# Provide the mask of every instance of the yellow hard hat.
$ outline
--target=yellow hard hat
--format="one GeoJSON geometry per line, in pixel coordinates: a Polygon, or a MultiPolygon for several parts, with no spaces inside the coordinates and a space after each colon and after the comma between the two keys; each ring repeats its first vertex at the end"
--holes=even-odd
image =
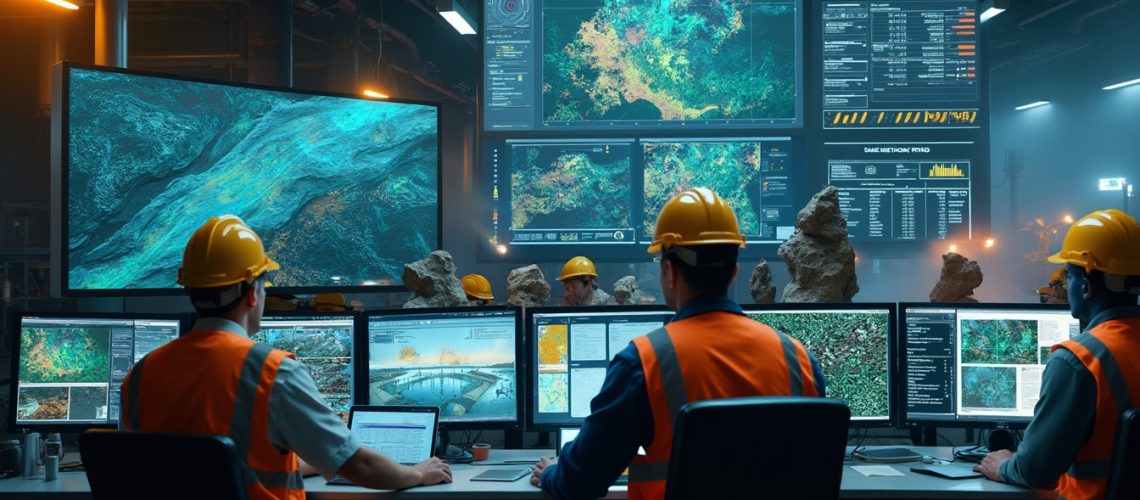
{"type": "Polygon", "coordinates": [[[597,273],[594,263],[589,259],[583,256],[576,256],[567,261],[562,268],[560,276],[557,280],[564,281],[572,277],[588,276],[593,278],[597,278],[597,273]]]}
{"type": "Polygon", "coordinates": [[[250,283],[265,272],[279,269],[279,264],[267,256],[261,238],[236,215],[224,215],[211,218],[195,231],[188,241],[184,252],[183,263],[178,272],[178,283],[188,288],[208,288],[232,285],[243,282],[250,283]]]}
{"type": "Polygon", "coordinates": [[[487,301],[494,300],[491,283],[485,277],[479,274],[471,273],[464,276],[461,280],[462,287],[467,295],[476,299],[487,301]]]}
{"type": "Polygon", "coordinates": [[[347,310],[345,297],[343,293],[328,292],[317,294],[314,300],[314,310],[321,312],[338,312],[347,310]]]}
{"type": "Polygon", "coordinates": [[[666,203],[657,217],[654,238],[648,250],[649,253],[657,253],[675,246],[718,245],[734,244],[745,247],[745,240],[739,229],[738,221],[732,208],[712,190],[698,187],[685,190],[675,196],[666,203]]]}
{"type": "Polygon", "coordinates": [[[1061,251],[1049,257],[1048,262],[1059,264],[1067,263],[1082,267],[1087,271],[1098,270],[1108,275],[1127,276],[1140,276],[1140,225],[1130,216],[1116,209],[1096,211],[1077,220],[1070,228],[1063,242],[1061,251]]]}

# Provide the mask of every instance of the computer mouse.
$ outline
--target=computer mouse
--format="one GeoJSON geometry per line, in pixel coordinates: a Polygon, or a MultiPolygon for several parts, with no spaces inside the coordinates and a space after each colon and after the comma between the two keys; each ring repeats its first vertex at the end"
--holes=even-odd
{"type": "Polygon", "coordinates": [[[923,455],[922,458],[922,462],[927,464],[931,464],[935,463],[935,461],[933,457],[927,455],[923,455]]]}

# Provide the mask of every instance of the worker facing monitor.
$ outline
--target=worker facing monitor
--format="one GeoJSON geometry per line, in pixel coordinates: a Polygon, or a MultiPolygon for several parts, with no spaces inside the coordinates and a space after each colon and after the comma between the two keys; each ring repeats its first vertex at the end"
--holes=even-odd
{"type": "Polygon", "coordinates": [[[1105,497],[1118,420],[1121,414],[1140,399],[1140,307],[1136,304],[1140,291],[1140,227],[1132,217],[1115,209],[1095,211],[1075,222],[1066,235],[1060,252],[1049,257],[1050,263],[1065,264],[1068,275],[1068,300],[1070,312],[1084,327],[1083,333],[1053,346],[1052,355],[1045,368],[1034,416],[1016,453],[1002,450],[991,452],[975,469],[991,479],[1042,489],[1055,489],[1059,496],[1070,499],[1105,497]]]}
{"type": "Polygon", "coordinates": [[[334,472],[362,486],[388,489],[451,481],[449,466],[434,458],[409,468],[365,447],[323,401],[311,376],[292,354],[249,339],[259,331],[266,299],[265,288],[267,274],[280,266],[266,254],[260,237],[235,215],[213,217],[194,232],[186,246],[177,282],[185,287],[200,318],[191,331],[140,359],[122,382],[120,428],[135,431],[221,435],[233,438],[245,469],[250,499],[304,498],[302,472],[318,472],[330,478],[334,472]]]}
{"type": "Polygon", "coordinates": [[[609,305],[616,304],[615,300],[608,294],[600,289],[597,284],[598,275],[594,263],[585,256],[576,256],[567,261],[562,267],[559,279],[563,286],[563,294],[562,305],[567,306],[592,305],[609,305]]]}
{"type": "Polygon", "coordinates": [[[556,498],[600,498],[628,466],[630,471],[628,491],[630,499],[663,498],[676,414],[684,404],[698,400],[764,395],[823,396],[825,383],[819,366],[800,342],[748,318],[727,292],[738,271],[737,256],[745,241],[732,208],[710,189],[696,188],[681,192],[666,203],[657,218],[655,236],[648,252],[660,255],[659,280],[667,306],[676,313],[667,325],[635,338],[611,360],[599,393],[591,402],[591,409],[577,438],[561,451],[557,465],[545,457],[538,463],[530,481],[556,498]],[[639,446],[648,454],[638,455],[639,446]]]}
{"type": "Polygon", "coordinates": [[[470,305],[479,306],[493,304],[494,299],[492,287],[488,279],[480,274],[471,273],[464,276],[461,280],[462,289],[463,288],[470,305]]]}

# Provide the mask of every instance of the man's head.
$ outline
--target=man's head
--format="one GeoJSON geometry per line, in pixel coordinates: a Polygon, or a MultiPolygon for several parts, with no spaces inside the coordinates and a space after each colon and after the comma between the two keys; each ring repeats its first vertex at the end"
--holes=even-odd
{"type": "Polygon", "coordinates": [[[467,299],[474,305],[484,305],[494,300],[491,283],[485,277],[479,274],[472,273],[464,276],[461,280],[461,285],[465,292],[467,299]]]}
{"type": "Polygon", "coordinates": [[[266,255],[260,237],[239,218],[231,215],[210,218],[189,238],[184,253],[183,264],[179,270],[178,283],[186,287],[193,306],[202,317],[225,317],[245,326],[250,335],[258,330],[265,303],[265,291],[266,273],[279,269],[279,265],[266,255]]]}
{"type": "Polygon", "coordinates": [[[661,269],[659,280],[667,305],[672,309],[677,310],[689,299],[704,295],[725,295],[730,284],[738,272],[737,259],[739,248],[744,247],[744,239],[739,230],[737,219],[731,207],[714,192],[706,188],[693,188],[681,192],[666,203],[657,218],[654,238],[648,253],[660,253],[661,269]]]}
{"type": "Polygon", "coordinates": [[[1140,294],[1140,225],[1130,216],[1117,209],[1095,211],[1076,221],[1067,233],[1060,252],[1049,257],[1050,262],[1066,265],[1068,276],[1068,294],[1070,309],[1074,317],[1086,323],[1101,311],[1121,305],[1135,305],[1140,294]]]}
{"type": "Polygon", "coordinates": [[[336,292],[327,292],[317,294],[314,299],[314,310],[320,312],[343,312],[348,310],[345,294],[336,292]]]}
{"type": "Polygon", "coordinates": [[[594,263],[589,259],[583,256],[576,256],[567,261],[562,268],[559,279],[563,283],[564,299],[567,304],[576,305],[584,305],[589,303],[594,291],[597,287],[596,283],[597,273],[594,263]]]}

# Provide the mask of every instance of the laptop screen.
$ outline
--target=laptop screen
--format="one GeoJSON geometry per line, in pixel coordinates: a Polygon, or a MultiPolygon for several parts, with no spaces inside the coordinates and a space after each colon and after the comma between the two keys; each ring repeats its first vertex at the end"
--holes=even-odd
{"type": "Polygon", "coordinates": [[[349,428],[361,440],[363,445],[382,453],[396,462],[407,465],[414,465],[430,458],[433,452],[435,434],[438,421],[438,409],[434,407],[423,408],[379,407],[353,407],[349,428]]]}

